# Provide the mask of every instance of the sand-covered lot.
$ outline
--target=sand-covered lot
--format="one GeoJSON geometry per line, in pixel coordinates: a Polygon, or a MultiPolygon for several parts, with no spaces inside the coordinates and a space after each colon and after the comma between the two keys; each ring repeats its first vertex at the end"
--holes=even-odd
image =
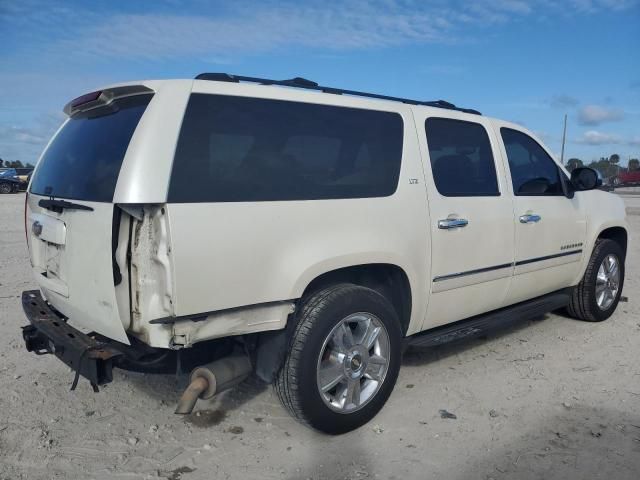
{"type": "Polygon", "coordinates": [[[301,426],[289,417],[270,388],[253,379],[211,401],[198,403],[200,413],[184,418],[172,413],[183,379],[115,371],[115,381],[96,394],[84,380],[75,392],[69,391],[73,373],[53,356],[36,357],[24,350],[19,327],[26,323],[19,300],[20,291],[34,287],[24,240],[23,212],[24,194],[0,196],[0,479],[31,479],[69,478],[88,479],[348,479],[636,479],[640,478],[640,233],[640,196],[627,195],[632,233],[623,295],[628,298],[609,321],[599,324],[582,323],[555,314],[488,338],[428,351],[407,352],[396,388],[384,410],[366,427],[339,437],[327,437],[301,426]],[[440,418],[440,409],[455,414],[455,419],[440,418]]]}

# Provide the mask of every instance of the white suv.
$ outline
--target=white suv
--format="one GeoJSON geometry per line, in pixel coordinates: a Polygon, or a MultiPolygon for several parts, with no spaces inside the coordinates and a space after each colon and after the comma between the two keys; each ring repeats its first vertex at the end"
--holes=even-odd
{"type": "Polygon", "coordinates": [[[596,171],[583,167],[568,174],[536,137],[522,127],[441,101],[423,102],[319,86],[303,78],[281,81],[204,73],[193,80],[142,81],[111,86],[73,100],[64,109],[69,117],[45,149],[30,183],[25,218],[31,261],[40,290],[23,293],[23,306],[31,324],[23,329],[28,351],[53,353],[78,372],[95,386],[112,381],[112,366],[158,371],[196,367],[177,411],[188,414],[198,398],[208,398],[254,372],[274,385],[285,406],[297,418],[322,431],[336,434],[358,427],[372,418],[385,403],[396,381],[405,345],[434,345],[482,333],[487,329],[564,307],[572,317],[601,322],[614,312],[622,292],[628,229],[622,200],[600,190],[596,171]]]}

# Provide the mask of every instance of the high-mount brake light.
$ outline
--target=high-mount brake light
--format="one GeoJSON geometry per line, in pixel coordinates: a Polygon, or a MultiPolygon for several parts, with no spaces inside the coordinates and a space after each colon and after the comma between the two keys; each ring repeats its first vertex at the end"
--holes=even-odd
{"type": "Polygon", "coordinates": [[[154,94],[153,90],[143,85],[127,85],[123,86],[108,88],[98,91],[91,92],[76,98],[66,104],[63,109],[64,113],[71,116],[79,112],[108,105],[113,101],[119,98],[135,95],[144,94],[154,94]]]}
{"type": "Polygon", "coordinates": [[[97,91],[89,93],[78,97],[70,102],[70,108],[74,108],[87,103],[94,101],[98,99],[102,93],[102,91],[97,91]]]}

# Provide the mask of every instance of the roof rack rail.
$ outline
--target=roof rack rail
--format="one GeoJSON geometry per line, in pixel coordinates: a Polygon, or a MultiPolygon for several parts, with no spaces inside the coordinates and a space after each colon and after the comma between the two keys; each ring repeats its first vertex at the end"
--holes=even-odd
{"type": "Polygon", "coordinates": [[[201,73],[194,78],[200,80],[231,82],[235,83],[246,82],[257,83],[263,85],[275,85],[306,89],[339,95],[343,94],[385,100],[396,101],[413,105],[421,105],[460,111],[466,113],[481,115],[477,110],[458,107],[451,103],[443,100],[429,101],[421,101],[404,98],[344,89],[322,86],[315,82],[301,77],[297,77],[285,80],[278,80],[228,74],[226,73],[201,73]]]}

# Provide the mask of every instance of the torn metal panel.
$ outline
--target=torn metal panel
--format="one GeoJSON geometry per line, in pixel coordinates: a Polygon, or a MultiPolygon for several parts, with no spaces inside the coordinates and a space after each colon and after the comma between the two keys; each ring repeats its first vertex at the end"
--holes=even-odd
{"type": "Polygon", "coordinates": [[[275,304],[249,307],[216,313],[209,314],[206,319],[195,322],[188,320],[178,321],[173,326],[173,345],[187,347],[201,341],[229,336],[281,329],[285,327],[289,314],[294,311],[294,305],[291,301],[275,304]]]}
{"type": "Polygon", "coordinates": [[[174,315],[174,290],[172,272],[171,250],[169,242],[168,223],[164,206],[158,205],[143,206],[143,220],[134,219],[131,243],[131,331],[146,342],[153,344],[157,343],[152,337],[159,335],[163,337],[163,342],[166,344],[168,328],[151,327],[148,321],[154,318],[174,315]]]}

